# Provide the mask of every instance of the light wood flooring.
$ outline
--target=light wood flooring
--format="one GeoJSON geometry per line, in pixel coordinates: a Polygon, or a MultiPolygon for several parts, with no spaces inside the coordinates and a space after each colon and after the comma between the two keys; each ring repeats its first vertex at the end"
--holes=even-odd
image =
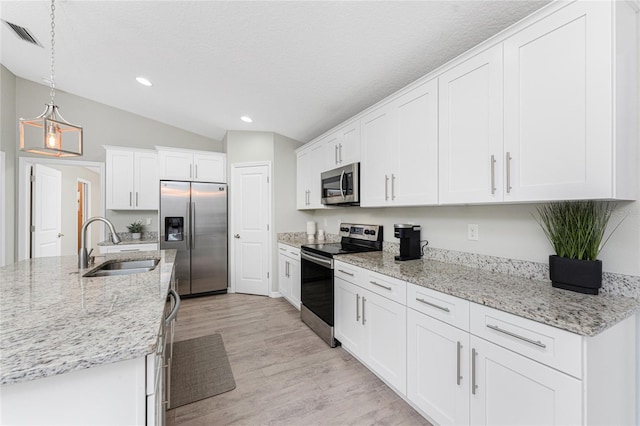
{"type": "Polygon", "coordinates": [[[428,425],[430,424],[374,375],[342,348],[330,348],[299,320],[299,312],[285,300],[238,294],[229,294],[183,300],[176,325],[175,341],[218,333],[222,335],[237,387],[232,391],[167,411],[167,426],[222,425],[428,425]]]}

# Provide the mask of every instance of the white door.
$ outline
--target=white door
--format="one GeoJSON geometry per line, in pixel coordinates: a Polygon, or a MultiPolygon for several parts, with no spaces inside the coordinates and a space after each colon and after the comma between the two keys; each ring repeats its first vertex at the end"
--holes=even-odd
{"type": "Polygon", "coordinates": [[[408,399],[431,417],[439,425],[463,425],[469,423],[469,408],[470,378],[468,373],[469,333],[408,308],[407,319],[408,374],[407,393],[408,399]]]}
{"type": "Polygon", "coordinates": [[[503,74],[502,45],[498,45],[478,54],[439,76],[439,195],[441,203],[458,203],[495,202],[502,201],[502,191],[503,115],[503,100],[502,96],[503,74]]]}
{"type": "Polygon", "coordinates": [[[251,165],[233,164],[232,169],[232,178],[230,186],[232,225],[232,241],[234,254],[235,292],[262,295],[269,295],[270,253],[271,193],[269,184],[270,166],[265,164],[261,165],[251,165]]]}
{"type": "Polygon", "coordinates": [[[58,170],[53,169],[36,163],[33,170],[35,179],[33,183],[32,214],[32,224],[34,227],[32,231],[32,244],[31,257],[61,256],[61,199],[62,173],[58,170]]]}
{"type": "Polygon", "coordinates": [[[126,150],[116,150],[108,149],[106,155],[106,203],[107,209],[132,209],[135,207],[134,180],[134,152],[126,150]]]}
{"type": "Polygon", "coordinates": [[[472,425],[582,425],[582,381],[479,338],[471,336],[472,353],[471,358],[472,382],[477,386],[472,391],[470,407],[472,425]]]}
{"type": "Polygon", "coordinates": [[[158,157],[156,153],[152,153],[135,152],[134,157],[134,188],[135,190],[134,205],[136,209],[147,210],[157,210],[159,205],[159,198],[158,157]]]}
{"type": "Polygon", "coordinates": [[[361,119],[361,181],[360,185],[361,207],[368,207],[385,206],[390,202],[391,158],[392,130],[391,107],[387,104],[368,114],[361,119]]]}
{"type": "Polygon", "coordinates": [[[362,356],[364,352],[364,331],[362,321],[361,300],[365,291],[359,287],[335,276],[334,281],[335,297],[334,302],[335,324],[335,337],[343,344],[341,345],[358,356],[362,356]]]}
{"type": "Polygon", "coordinates": [[[376,373],[399,391],[402,395],[406,395],[406,306],[397,303],[371,292],[366,292],[362,300],[362,319],[365,326],[365,339],[366,349],[365,361],[376,373]]]}

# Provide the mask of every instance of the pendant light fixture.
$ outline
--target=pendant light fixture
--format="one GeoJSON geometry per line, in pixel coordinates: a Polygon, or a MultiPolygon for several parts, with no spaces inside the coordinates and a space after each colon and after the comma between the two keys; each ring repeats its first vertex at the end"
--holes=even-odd
{"type": "Polygon", "coordinates": [[[58,157],[81,156],[83,148],[83,127],[71,124],[63,118],[54,102],[55,90],[54,63],[55,33],[55,0],[51,0],[51,64],[50,87],[50,101],[41,115],[32,119],[20,119],[20,151],[58,157]]]}

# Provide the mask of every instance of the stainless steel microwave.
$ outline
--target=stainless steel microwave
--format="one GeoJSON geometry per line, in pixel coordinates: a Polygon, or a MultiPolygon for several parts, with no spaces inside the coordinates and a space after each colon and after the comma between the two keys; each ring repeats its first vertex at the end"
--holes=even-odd
{"type": "Polygon", "coordinates": [[[359,163],[353,163],[328,171],[321,173],[321,203],[327,205],[360,205],[359,192],[359,163]]]}

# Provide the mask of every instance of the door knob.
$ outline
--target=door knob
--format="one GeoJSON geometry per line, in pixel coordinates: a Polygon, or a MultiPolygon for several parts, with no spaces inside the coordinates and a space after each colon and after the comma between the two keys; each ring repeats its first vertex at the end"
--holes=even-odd
{"type": "Polygon", "coordinates": [[[240,237],[240,235],[239,234],[235,234],[234,237],[234,238],[239,239],[240,237]]]}
{"type": "Polygon", "coordinates": [[[59,238],[65,235],[62,233],[58,233],[57,236],[59,238]]]}

